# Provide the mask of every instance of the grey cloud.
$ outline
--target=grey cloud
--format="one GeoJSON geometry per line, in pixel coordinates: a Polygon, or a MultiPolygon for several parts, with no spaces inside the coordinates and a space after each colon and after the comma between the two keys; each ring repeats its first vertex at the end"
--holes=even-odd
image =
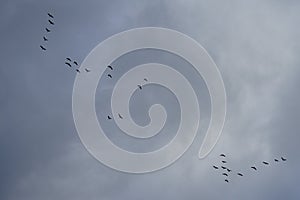
{"type": "MultiPolygon", "coordinates": [[[[298,1],[250,1],[246,2],[222,1],[109,1],[14,1],[1,1],[0,6],[1,38],[0,97],[0,160],[0,199],[157,199],[299,199],[299,175],[297,171],[300,167],[299,152],[299,94],[298,90],[299,74],[299,5],[298,1]],[[135,175],[119,173],[104,166],[90,156],[79,141],[72,118],[71,101],[72,89],[75,73],[64,66],[63,61],[67,55],[81,62],[92,48],[100,42],[111,35],[127,29],[143,26],[161,26],[178,30],[191,36],[204,46],[217,64],[224,78],[228,99],[228,115],[223,134],[213,152],[205,160],[198,160],[197,154],[203,135],[199,136],[187,153],[177,162],[169,167],[158,172],[142,175],[135,175]],[[218,155],[221,151],[227,153],[229,162],[235,170],[241,169],[246,176],[242,178],[234,177],[227,186],[221,177],[210,168],[212,164],[219,164],[218,155]],[[47,22],[46,11],[50,11],[55,15],[56,27],[49,36],[48,50],[45,54],[38,49],[47,22]],[[288,157],[288,162],[266,168],[261,165],[262,160],[269,160],[282,155],[288,157]],[[248,168],[254,163],[260,168],[256,175],[248,168]]],[[[104,89],[111,90],[111,85],[103,85],[104,89]]],[[[200,133],[206,128],[205,122],[200,133]]],[[[209,104],[205,99],[204,107],[209,104]]]]}

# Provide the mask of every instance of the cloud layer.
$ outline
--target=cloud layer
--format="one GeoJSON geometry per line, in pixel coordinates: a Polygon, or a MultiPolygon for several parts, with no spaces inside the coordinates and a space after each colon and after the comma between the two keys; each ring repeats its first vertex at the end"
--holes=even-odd
{"type": "MultiPolygon", "coordinates": [[[[53,1],[16,0],[0,2],[0,39],[2,64],[0,68],[0,120],[1,124],[0,133],[0,199],[73,199],[107,199],[111,200],[122,199],[225,199],[299,199],[300,173],[296,170],[300,168],[299,146],[299,129],[300,98],[298,87],[300,83],[299,70],[300,58],[299,37],[300,4],[296,1],[246,1],[248,2],[183,0],[129,1],[53,1]],[[157,26],[175,29],[191,36],[205,47],[220,69],[224,80],[228,98],[228,114],[223,134],[213,152],[205,160],[198,160],[197,152],[203,136],[199,136],[187,153],[177,162],[169,167],[158,172],[142,175],[134,175],[117,172],[104,166],[89,155],[79,140],[73,123],[71,105],[72,90],[75,73],[64,66],[64,60],[67,55],[81,62],[94,46],[111,35],[132,28],[145,26],[157,26]],[[227,154],[229,164],[236,170],[241,170],[246,175],[242,178],[234,177],[230,184],[226,184],[221,176],[212,169],[211,164],[220,165],[218,156],[221,151],[227,154]],[[47,21],[46,14],[50,10],[55,16],[56,26],[49,37],[48,52],[41,52],[39,48],[47,21]],[[266,167],[261,166],[261,160],[271,160],[282,155],[288,157],[288,162],[266,167]],[[248,167],[254,164],[260,168],[259,173],[253,173],[248,167]]],[[[104,85],[100,92],[111,91],[112,85],[104,85]]],[[[160,101],[166,103],[171,95],[161,95],[160,101]]],[[[168,123],[175,126],[178,119],[175,115],[168,123]]],[[[209,106],[205,93],[203,107],[209,106]]],[[[204,122],[200,130],[205,130],[208,122],[204,122]]],[[[138,105],[144,106],[152,102],[150,96],[150,101],[138,105]]],[[[205,88],[199,80],[199,90],[205,88]]],[[[137,95],[135,102],[144,98],[137,95]]],[[[202,118],[207,119],[208,109],[202,118]]],[[[140,123],[147,122],[146,115],[140,123]]],[[[134,62],[127,61],[127,66],[134,62]]],[[[120,144],[125,141],[119,139],[120,144]]]]}

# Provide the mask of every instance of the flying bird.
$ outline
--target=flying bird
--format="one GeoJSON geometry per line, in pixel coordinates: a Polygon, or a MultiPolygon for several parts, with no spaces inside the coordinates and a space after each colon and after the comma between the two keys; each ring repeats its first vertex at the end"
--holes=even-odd
{"type": "Polygon", "coordinates": [[[283,157],[281,157],[282,162],[283,161],[286,161],[287,159],[283,157]]]}
{"type": "Polygon", "coordinates": [[[223,169],[228,169],[226,167],[222,166],[220,167],[223,169]]]}
{"type": "Polygon", "coordinates": [[[226,180],[224,181],[228,183],[229,182],[228,179],[224,179],[226,180]]]}
{"type": "Polygon", "coordinates": [[[111,78],[112,78],[112,75],[110,74],[106,75],[111,78]]]}
{"type": "Polygon", "coordinates": [[[244,175],[241,173],[237,173],[237,175],[242,176],[244,175]]]}
{"type": "Polygon", "coordinates": [[[75,60],[73,63],[77,66],[78,66],[78,64],[75,60]]]}
{"type": "Polygon", "coordinates": [[[233,170],[227,168],[227,171],[230,172],[233,170]]]}
{"type": "Polygon", "coordinates": [[[228,177],[228,174],[227,173],[223,173],[221,174],[228,177]]]}
{"type": "Polygon", "coordinates": [[[118,114],[119,118],[122,119],[123,119],[123,118],[119,112],[118,114]]]}
{"type": "Polygon", "coordinates": [[[106,66],[110,69],[113,70],[113,67],[109,65],[110,66],[106,66]]]}
{"type": "Polygon", "coordinates": [[[254,166],[251,167],[251,168],[256,171],[258,169],[254,166]]]}
{"type": "Polygon", "coordinates": [[[54,22],[50,20],[47,21],[52,25],[54,25],[54,22]]]}
{"type": "Polygon", "coordinates": [[[220,154],[221,157],[226,157],[225,154],[220,154]]]}
{"type": "Polygon", "coordinates": [[[275,162],[279,162],[279,160],[278,159],[274,159],[275,162]]]}
{"type": "Polygon", "coordinates": [[[71,58],[68,57],[65,59],[71,62],[71,58]]]}
{"type": "Polygon", "coordinates": [[[86,72],[89,72],[92,71],[86,68],[85,69],[86,72]]]}
{"type": "Polygon", "coordinates": [[[112,119],[109,115],[107,116],[108,120],[111,120],[112,119]]]}
{"type": "Polygon", "coordinates": [[[213,166],[214,169],[220,169],[216,166],[213,166]]]}
{"type": "Polygon", "coordinates": [[[46,48],[44,46],[40,45],[40,48],[45,51],[46,51],[46,48]]]}
{"type": "Polygon", "coordinates": [[[227,163],[227,161],[222,160],[222,163],[227,163]]]}
{"type": "Polygon", "coordinates": [[[75,70],[77,71],[75,72],[80,73],[80,70],[78,69],[75,70]]]}
{"type": "Polygon", "coordinates": [[[54,16],[50,13],[48,13],[48,15],[50,18],[54,18],[54,16]]]}
{"type": "Polygon", "coordinates": [[[147,78],[143,78],[145,79],[143,80],[147,82],[149,80],[147,78]]]}
{"type": "Polygon", "coordinates": [[[142,86],[141,85],[137,85],[140,90],[142,90],[142,86]]]}
{"type": "Polygon", "coordinates": [[[43,35],[43,40],[46,41],[48,41],[48,39],[44,36],[43,35]]]}
{"type": "Polygon", "coordinates": [[[44,29],[48,32],[51,32],[51,30],[47,28],[44,29]]]}
{"type": "Polygon", "coordinates": [[[64,63],[70,67],[72,67],[72,65],[70,63],[66,62],[64,63]]]}
{"type": "Polygon", "coordinates": [[[269,165],[269,163],[264,161],[262,163],[266,165],[269,165]]]}

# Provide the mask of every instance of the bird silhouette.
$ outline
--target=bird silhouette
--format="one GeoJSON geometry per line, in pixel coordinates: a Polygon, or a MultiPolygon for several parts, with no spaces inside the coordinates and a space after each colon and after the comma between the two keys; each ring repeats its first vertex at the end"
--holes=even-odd
{"type": "Polygon", "coordinates": [[[222,163],[227,163],[227,161],[222,160],[222,163]]]}
{"type": "Polygon", "coordinates": [[[44,29],[48,32],[51,32],[51,30],[47,28],[44,29]]]}
{"type": "Polygon", "coordinates": [[[44,46],[40,45],[40,48],[44,51],[46,51],[46,48],[44,46]]]}
{"type": "Polygon", "coordinates": [[[242,176],[244,175],[241,173],[237,173],[237,175],[242,176]]]}
{"type": "Polygon", "coordinates": [[[54,18],[54,16],[50,13],[48,13],[48,15],[50,18],[54,18]]]}
{"type": "Polygon", "coordinates": [[[112,78],[112,75],[110,74],[106,75],[111,78],[112,78]]]}
{"type": "Polygon", "coordinates": [[[283,161],[286,161],[287,159],[283,157],[281,157],[282,162],[283,161]]]}
{"type": "Polygon", "coordinates": [[[229,182],[228,179],[224,179],[226,180],[224,181],[228,183],[229,182]]]}
{"type": "Polygon", "coordinates": [[[262,163],[266,165],[269,165],[269,163],[264,161],[262,163]]]}
{"type": "Polygon", "coordinates": [[[279,160],[278,159],[274,159],[275,162],[279,162],[279,160]]]}
{"type": "Polygon", "coordinates": [[[69,60],[67,61],[71,62],[71,58],[67,57],[66,60],[69,60]]]}
{"type": "Polygon", "coordinates": [[[75,60],[73,63],[77,66],[78,66],[78,64],[75,60]]]}
{"type": "Polygon", "coordinates": [[[75,72],[80,73],[80,70],[78,69],[75,70],[77,71],[75,72]]]}
{"type": "Polygon", "coordinates": [[[86,73],[87,72],[89,72],[92,71],[87,68],[85,68],[86,73]]]}
{"type": "Polygon", "coordinates": [[[223,173],[221,174],[228,177],[228,174],[227,173],[223,173]]]}
{"type": "Polygon", "coordinates": [[[224,154],[220,154],[221,157],[226,157],[226,155],[224,154]]]}
{"type": "Polygon", "coordinates": [[[119,112],[118,114],[119,118],[122,119],[123,119],[123,118],[119,112]]]}
{"type": "Polygon", "coordinates": [[[213,166],[214,169],[220,169],[216,166],[213,166]]]}
{"type": "Polygon", "coordinates": [[[54,22],[50,20],[47,21],[52,25],[54,25],[54,22]]]}
{"type": "Polygon", "coordinates": [[[109,65],[110,66],[106,66],[111,70],[113,70],[113,67],[109,65]]]}
{"type": "Polygon", "coordinates": [[[147,82],[149,80],[147,78],[143,78],[145,79],[143,80],[147,82]]]}
{"type": "Polygon", "coordinates": [[[137,85],[140,90],[142,90],[142,86],[141,85],[137,85]]]}
{"type": "Polygon", "coordinates": [[[227,171],[230,172],[233,170],[227,168],[227,171]]]}
{"type": "Polygon", "coordinates": [[[72,65],[70,63],[66,62],[64,63],[70,67],[72,67],[72,65]]]}
{"type": "Polygon", "coordinates": [[[109,115],[107,116],[108,120],[111,120],[112,119],[109,115]]]}
{"type": "Polygon", "coordinates": [[[256,171],[258,169],[254,166],[251,167],[251,168],[256,171]]]}
{"type": "Polygon", "coordinates": [[[48,39],[44,36],[43,35],[43,40],[46,41],[48,41],[48,39]]]}
{"type": "Polygon", "coordinates": [[[226,167],[222,166],[220,167],[223,169],[228,169],[226,167]]]}

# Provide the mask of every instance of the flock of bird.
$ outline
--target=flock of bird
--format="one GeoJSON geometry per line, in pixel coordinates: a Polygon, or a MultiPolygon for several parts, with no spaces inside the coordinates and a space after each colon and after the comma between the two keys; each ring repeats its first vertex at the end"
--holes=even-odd
{"type": "MultiPolygon", "coordinates": [[[[221,159],[222,157],[221,163],[223,163],[219,166],[215,165],[212,166],[214,170],[221,170],[221,175],[226,178],[223,180],[227,183],[229,183],[229,175],[230,175],[234,174],[240,177],[244,177],[244,174],[238,171],[236,172],[229,168],[227,164],[226,155],[224,154],[220,154],[221,159]]],[[[65,60],[65,65],[71,68],[75,67],[75,71],[78,73],[82,73],[81,72],[78,67],[80,66],[79,65],[77,61],[73,60],[69,57],[68,56],[65,60]]],[[[48,34],[53,30],[47,26],[45,29],[46,33],[43,37],[43,41],[44,43],[40,45],[40,47],[42,51],[46,51],[47,50],[46,45],[47,47],[48,38],[47,33],[48,34]]],[[[55,25],[54,21],[54,17],[51,13],[47,13],[48,17],[48,22],[51,27],[55,25]]],[[[110,71],[107,75],[108,78],[112,79],[113,77],[112,73],[111,72],[115,69],[110,65],[108,66],[107,67],[108,71],[110,71]]],[[[287,161],[287,159],[283,157],[279,159],[274,158],[274,162],[283,162],[287,161]]],[[[251,166],[250,169],[256,171],[259,169],[255,166],[251,166]]],[[[269,162],[263,161],[262,164],[266,166],[271,164],[269,162]]],[[[91,72],[91,70],[85,67],[84,72],[87,72],[85,73],[91,72]]],[[[137,85],[138,89],[142,90],[143,86],[141,84],[137,85]]],[[[119,112],[118,115],[119,119],[123,119],[123,117],[119,112]]],[[[109,114],[106,119],[111,120],[112,118],[109,114]]],[[[146,82],[149,80],[146,78],[144,78],[144,81],[146,82]]]]}
{"type": "MultiPolygon", "coordinates": [[[[48,18],[48,22],[50,26],[54,26],[54,17],[51,13],[47,13],[49,20],[48,18]]],[[[42,44],[41,46],[40,44],[40,48],[44,51],[48,50],[46,48],[46,44],[42,44]]],[[[43,38],[44,43],[47,43],[48,42],[48,38],[47,35],[44,35],[43,38]]],[[[51,28],[46,27],[45,29],[47,34],[51,32],[51,28]]]]}
{"type": "MultiPolygon", "coordinates": [[[[110,64],[109,66],[106,67],[111,71],[115,70],[114,69],[110,64]]],[[[112,74],[110,73],[108,73],[107,76],[108,77],[111,79],[113,78],[112,74]]],[[[137,86],[141,91],[143,87],[142,86],[142,85],[138,84],[137,86]]],[[[123,116],[119,113],[118,112],[118,117],[121,119],[123,119],[123,116]]],[[[112,118],[109,114],[107,117],[108,120],[111,120],[112,118]]],[[[144,78],[144,81],[146,82],[149,80],[146,78],[144,78]]]]}
{"type": "MultiPolygon", "coordinates": [[[[224,181],[227,183],[229,183],[229,176],[232,172],[234,173],[232,169],[225,165],[227,165],[226,155],[224,154],[220,154],[221,159],[222,157],[221,163],[222,163],[220,167],[215,165],[211,166],[216,170],[221,170],[221,175],[225,177],[224,181]]],[[[287,161],[287,159],[283,157],[282,157],[279,159],[274,158],[274,162],[280,162],[280,160],[283,162],[287,161]]],[[[239,172],[235,172],[237,176],[243,177],[244,175],[244,174],[238,171],[239,172]]],[[[255,171],[256,171],[259,169],[254,165],[249,168],[255,171]]],[[[270,163],[265,161],[262,161],[262,164],[266,166],[269,165],[270,165],[270,163]]]]}
{"type": "MultiPolygon", "coordinates": [[[[76,67],[75,71],[78,73],[82,73],[81,72],[78,67],[79,67],[79,66],[78,62],[74,60],[73,62],[70,57],[67,57],[65,61],[65,65],[70,66],[68,67],[72,68],[74,64],[76,67]]],[[[48,18],[48,21],[49,25],[53,27],[55,25],[54,20],[54,15],[48,12],[47,14],[48,18]]],[[[48,41],[48,37],[49,36],[45,35],[44,34],[43,39],[44,44],[41,44],[40,47],[42,51],[46,51],[47,50],[46,45],[46,44],[49,40],[48,41]]],[[[48,35],[52,30],[51,28],[47,27],[46,26],[45,30],[48,35]]],[[[84,71],[86,72],[90,72],[91,70],[87,68],[85,68],[84,71]]]]}
{"type": "MultiPolygon", "coordinates": [[[[49,12],[47,13],[49,26],[48,25],[45,29],[46,33],[43,37],[43,44],[40,44],[40,49],[43,51],[47,51],[47,44],[49,40],[47,34],[49,34],[52,30],[52,26],[53,28],[55,24],[54,19],[54,15],[49,12]],[[50,26],[51,28],[48,27],[50,26]]],[[[76,60],[72,60],[70,57],[66,57],[65,60],[64,64],[69,67],[71,68],[75,67],[75,71],[78,73],[81,73],[78,62],[76,60]]],[[[85,67],[84,72],[87,72],[85,73],[91,72],[91,70],[85,67]]],[[[115,69],[113,67],[109,65],[107,68],[112,71],[115,69]]],[[[107,76],[108,77],[111,79],[113,78],[112,74],[110,73],[108,73],[107,76]]],[[[142,89],[142,85],[137,85],[137,86],[141,91],[142,89]]],[[[146,78],[144,78],[144,81],[148,81],[148,79],[146,78]]],[[[122,119],[123,119],[121,115],[119,113],[119,117],[122,119]]],[[[108,115],[108,119],[111,119],[110,115],[109,117],[108,115]]]]}
{"type": "MultiPolygon", "coordinates": [[[[55,24],[54,19],[54,15],[49,12],[47,14],[48,18],[48,22],[51,27],[50,29],[48,25],[45,29],[46,33],[46,35],[43,36],[43,41],[44,43],[40,45],[41,50],[43,51],[47,51],[47,49],[46,47],[49,40],[47,34],[48,34],[52,31],[52,26],[53,28],[55,24]]],[[[64,64],[72,69],[74,65],[75,70],[77,73],[81,73],[78,62],[76,60],[72,60],[70,57],[66,57],[65,60],[64,64]]],[[[110,65],[106,67],[111,71],[112,71],[115,69],[110,65]]],[[[91,70],[85,67],[84,72],[87,72],[85,73],[91,72],[91,70]]],[[[107,76],[108,77],[111,79],[113,78],[112,74],[110,73],[108,73],[107,76]]],[[[142,85],[137,85],[137,86],[141,91],[142,89],[142,85]]],[[[119,114],[118,115],[120,119],[122,119],[124,118],[119,114]]],[[[146,78],[144,78],[144,81],[148,81],[148,79],[146,78]]],[[[111,119],[110,115],[109,117],[108,115],[108,119],[111,119]]]]}
{"type": "MultiPolygon", "coordinates": [[[[72,59],[69,57],[67,57],[65,61],[65,65],[69,66],[71,69],[73,67],[73,63],[76,67],[75,71],[78,73],[82,73],[81,72],[78,68],[79,65],[77,61],[74,60],[73,62],[72,59]]],[[[85,68],[84,71],[86,72],[90,72],[91,70],[87,68],[85,68]]]]}

